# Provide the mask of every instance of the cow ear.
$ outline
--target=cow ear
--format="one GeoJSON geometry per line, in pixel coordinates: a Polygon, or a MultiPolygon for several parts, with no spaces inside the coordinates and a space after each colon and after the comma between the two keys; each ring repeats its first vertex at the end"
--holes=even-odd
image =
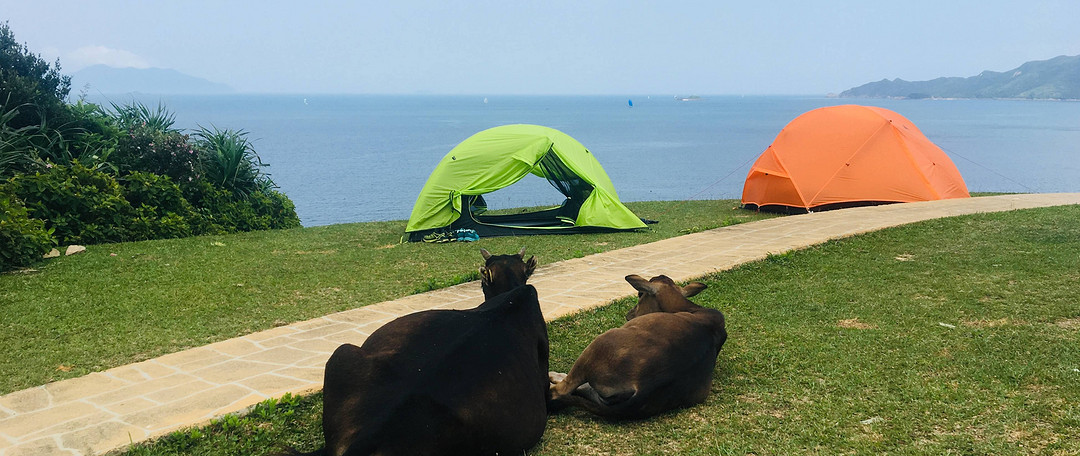
{"type": "Polygon", "coordinates": [[[485,249],[481,248],[480,251],[481,254],[485,261],[489,260],[491,256],[490,252],[489,252],[485,249]]]}
{"type": "Polygon", "coordinates": [[[681,288],[682,294],[683,296],[688,298],[696,295],[707,288],[707,285],[700,282],[692,282],[681,288]]]}
{"type": "Polygon", "coordinates": [[[482,284],[487,285],[491,285],[492,281],[490,270],[485,267],[479,267],[479,271],[481,278],[482,284]]]}
{"type": "Polygon", "coordinates": [[[531,276],[537,266],[538,262],[535,256],[531,256],[525,264],[526,268],[525,272],[527,277],[531,276]]]}
{"type": "Polygon", "coordinates": [[[649,281],[638,275],[631,274],[625,277],[626,281],[631,284],[634,288],[640,292],[652,295],[656,295],[656,289],[649,281]]]}

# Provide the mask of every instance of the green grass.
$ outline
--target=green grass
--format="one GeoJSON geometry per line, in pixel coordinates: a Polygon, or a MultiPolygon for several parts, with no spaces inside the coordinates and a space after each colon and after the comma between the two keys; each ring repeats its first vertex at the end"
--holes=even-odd
{"type": "MultiPolygon", "coordinates": [[[[1080,205],[934,220],[881,231],[780,255],[702,278],[710,287],[693,300],[726,312],[730,337],[719,357],[711,397],[702,405],[641,421],[609,423],[578,411],[553,416],[542,441],[529,455],[653,454],[1080,454],[1080,205]]],[[[321,398],[318,394],[297,400],[285,412],[226,418],[206,428],[186,431],[130,450],[129,455],[203,454],[261,454],[280,445],[295,445],[308,451],[320,445],[321,398]]],[[[631,299],[557,320],[549,326],[552,369],[565,371],[594,336],[621,323],[631,299]]]]}
{"type": "Polygon", "coordinates": [[[0,358],[0,394],[101,370],[282,325],[475,279],[482,246],[493,253],[514,253],[523,246],[545,264],[725,225],[764,218],[769,215],[736,209],[737,201],[648,202],[627,204],[638,216],[662,221],[641,232],[484,239],[476,243],[398,244],[404,229],[404,221],[355,224],[167,240],[88,246],[87,253],[43,262],[32,272],[0,275],[0,342],[7,355],[0,358]]]}

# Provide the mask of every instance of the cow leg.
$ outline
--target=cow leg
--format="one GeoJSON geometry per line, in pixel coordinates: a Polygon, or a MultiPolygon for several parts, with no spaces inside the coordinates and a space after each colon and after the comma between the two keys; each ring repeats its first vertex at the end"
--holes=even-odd
{"type": "Polygon", "coordinates": [[[551,371],[548,373],[549,383],[552,385],[557,384],[561,382],[566,378],[567,374],[551,371]]]}
{"type": "Polygon", "coordinates": [[[554,412],[569,406],[578,406],[600,416],[609,417],[617,417],[636,394],[636,389],[629,385],[625,388],[598,388],[588,382],[587,377],[583,370],[572,368],[569,374],[549,373],[549,381],[560,380],[550,386],[549,412],[554,412]]]}

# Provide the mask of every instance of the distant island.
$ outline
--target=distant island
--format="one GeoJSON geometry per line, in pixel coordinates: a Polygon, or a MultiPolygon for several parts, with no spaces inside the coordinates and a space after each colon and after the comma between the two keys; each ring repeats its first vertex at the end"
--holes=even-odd
{"type": "Polygon", "coordinates": [[[907,81],[900,79],[876,81],[844,91],[839,96],[843,98],[852,97],[916,99],[929,98],[973,98],[1080,100],[1080,56],[1060,56],[1048,60],[1027,62],[1015,69],[1003,72],[985,71],[973,77],[943,77],[927,81],[907,81]]]}
{"type": "Polygon", "coordinates": [[[85,90],[89,93],[116,94],[141,93],[152,94],[221,94],[235,92],[229,85],[211,82],[205,79],[192,76],[171,69],[151,68],[144,69],[128,68],[116,68],[103,65],[94,65],[76,72],[72,76],[72,92],[85,90]]]}

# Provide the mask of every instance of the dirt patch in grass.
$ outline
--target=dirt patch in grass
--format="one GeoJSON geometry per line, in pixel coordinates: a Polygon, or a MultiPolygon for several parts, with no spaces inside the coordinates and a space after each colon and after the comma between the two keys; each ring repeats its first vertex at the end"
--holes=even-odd
{"type": "Polygon", "coordinates": [[[961,324],[968,327],[983,328],[990,328],[1008,325],[1012,322],[1007,318],[1002,318],[995,320],[987,320],[983,319],[977,320],[967,320],[961,321],[961,324]]]}
{"type": "Polygon", "coordinates": [[[837,326],[841,328],[850,329],[857,329],[862,330],[873,329],[877,329],[876,325],[863,322],[859,321],[858,317],[854,318],[846,319],[838,321],[837,326]]]}
{"type": "Polygon", "coordinates": [[[1072,318],[1058,321],[1054,324],[1059,327],[1064,329],[1073,330],[1080,330],[1080,318],[1072,318]]]}

